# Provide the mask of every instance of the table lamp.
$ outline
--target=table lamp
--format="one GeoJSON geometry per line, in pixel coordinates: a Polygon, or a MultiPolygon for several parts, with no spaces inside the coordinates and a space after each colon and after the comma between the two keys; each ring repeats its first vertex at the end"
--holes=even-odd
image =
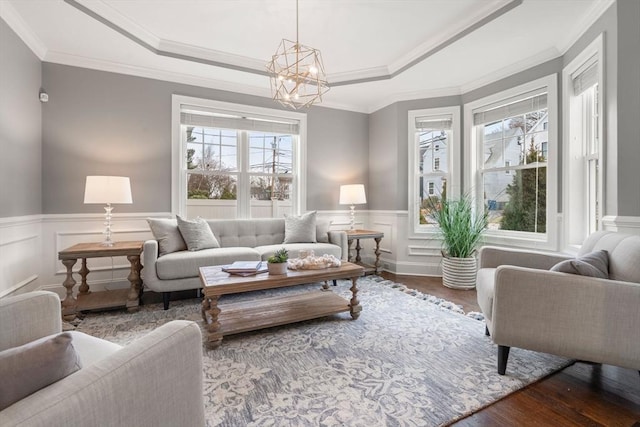
{"type": "Polygon", "coordinates": [[[84,200],[85,204],[106,204],[105,208],[105,222],[106,230],[102,233],[105,234],[105,239],[102,243],[103,246],[113,246],[114,243],[111,238],[111,233],[112,203],[123,204],[132,204],[132,199],[130,181],[129,177],[109,176],[87,176],[86,180],[84,200]]]}
{"type": "Polygon", "coordinates": [[[341,185],[340,190],[339,204],[350,205],[350,230],[354,230],[355,218],[355,204],[365,204],[366,200],[365,189],[363,184],[353,184],[351,185],[341,185]]]}

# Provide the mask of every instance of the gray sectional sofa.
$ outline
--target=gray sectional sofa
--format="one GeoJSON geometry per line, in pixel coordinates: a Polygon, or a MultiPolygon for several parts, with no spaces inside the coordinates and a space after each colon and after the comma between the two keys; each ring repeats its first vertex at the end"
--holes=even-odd
{"type": "MultiPolygon", "coordinates": [[[[198,267],[229,264],[235,261],[254,261],[265,260],[276,251],[283,247],[289,251],[291,257],[297,257],[299,250],[313,250],[317,256],[325,254],[329,254],[343,260],[347,259],[348,245],[346,231],[329,231],[329,222],[314,221],[315,232],[313,242],[285,243],[285,218],[266,218],[264,219],[242,219],[206,220],[220,247],[191,251],[185,249],[163,253],[162,246],[167,247],[166,241],[161,238],[146,241],[143,250],[143,268],[142,272],[144,288],[163,294],[164,309],[168,309],[171,292],[176,291],[201,288],[198,267]]],[[[170,220],[163,220],[165,229],[171,226],[170,220]]],[[[153,232],[155,225],[149,220],[153,232]]],[[[178,226],[176,222],[175,229],[177,233],[178,226]]],[[[172,245],[173,249],[180,246],[172,245]]]]}

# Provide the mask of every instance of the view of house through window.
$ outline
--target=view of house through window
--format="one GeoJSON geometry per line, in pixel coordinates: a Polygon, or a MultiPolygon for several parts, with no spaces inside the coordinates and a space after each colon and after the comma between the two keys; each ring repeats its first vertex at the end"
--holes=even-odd
{"type": "Polygon", "coordinates": [[[428,211],[447,195],[447,182],[450,175],[448,164],[448,159],[451,135],[451,115],[443,117],[424,117],[416,119],[416,138],[418,146],[418,183],[417,188],[420,200],[419,209],[419,221],[422,226],[433,226],[433,222],[428,211]]]}
{"type": "Polygon", "coordinates": [[[479,153],[482,157],[481,165],[478,170],[484,205],[489,211],[489,229],[545,233],[547,229],[546,220],[547,188],[548,114],[546,93],[535,93],[525,95],[497,107],[474,111],[474,122],[479,153]]]}

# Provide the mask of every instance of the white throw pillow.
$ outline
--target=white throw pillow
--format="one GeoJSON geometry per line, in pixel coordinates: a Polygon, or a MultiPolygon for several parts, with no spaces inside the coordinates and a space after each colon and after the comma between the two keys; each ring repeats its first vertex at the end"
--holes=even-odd
{"type": "Polygon", "coordinates": [[[285,230],[284,243],[316,243],[316,211],[312,211],[299,216],[292,216],[285,214],[285,230]]]}
{"type": "Polygon", "coordinates": [[[219,248],[220,246],[209,225],[204,219],[198,217],[193,220],[190,220],[177,216],[177,221],[179,230],[186,244],[189,251],[196,251],[211,248],[219,248]]]}
{"type": "Polygon", "coordinates": [[[187,246],[178,228],[177,220],[173,219],[160,219],[148,218],[147,220],[154,238],[158,241],[159,249],[159,256],[179,251],[186,250],[187,246]]]}

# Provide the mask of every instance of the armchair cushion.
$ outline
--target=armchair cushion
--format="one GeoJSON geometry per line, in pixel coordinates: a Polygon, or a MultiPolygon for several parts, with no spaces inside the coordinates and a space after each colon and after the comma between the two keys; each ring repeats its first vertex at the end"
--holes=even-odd
{"type": "Polygon", "coordinates": [[[53,336],[45,337],[18,347],[11,348],[0,352],[0,397],[0,411],[16,402],[43,388],[68,376],[81,368],[81,363],[72,343],[72,335],[68,333],[63,333],[53,336]]]}
{"type": "Polygon", "coordinates": [[[585,276],[594,277],[605,279],[609,279],[608,256],[607,250],[599,250],[587,254],[579,258],[563,261],[553,266],[550,270],[560,272],[585,276]]]}

